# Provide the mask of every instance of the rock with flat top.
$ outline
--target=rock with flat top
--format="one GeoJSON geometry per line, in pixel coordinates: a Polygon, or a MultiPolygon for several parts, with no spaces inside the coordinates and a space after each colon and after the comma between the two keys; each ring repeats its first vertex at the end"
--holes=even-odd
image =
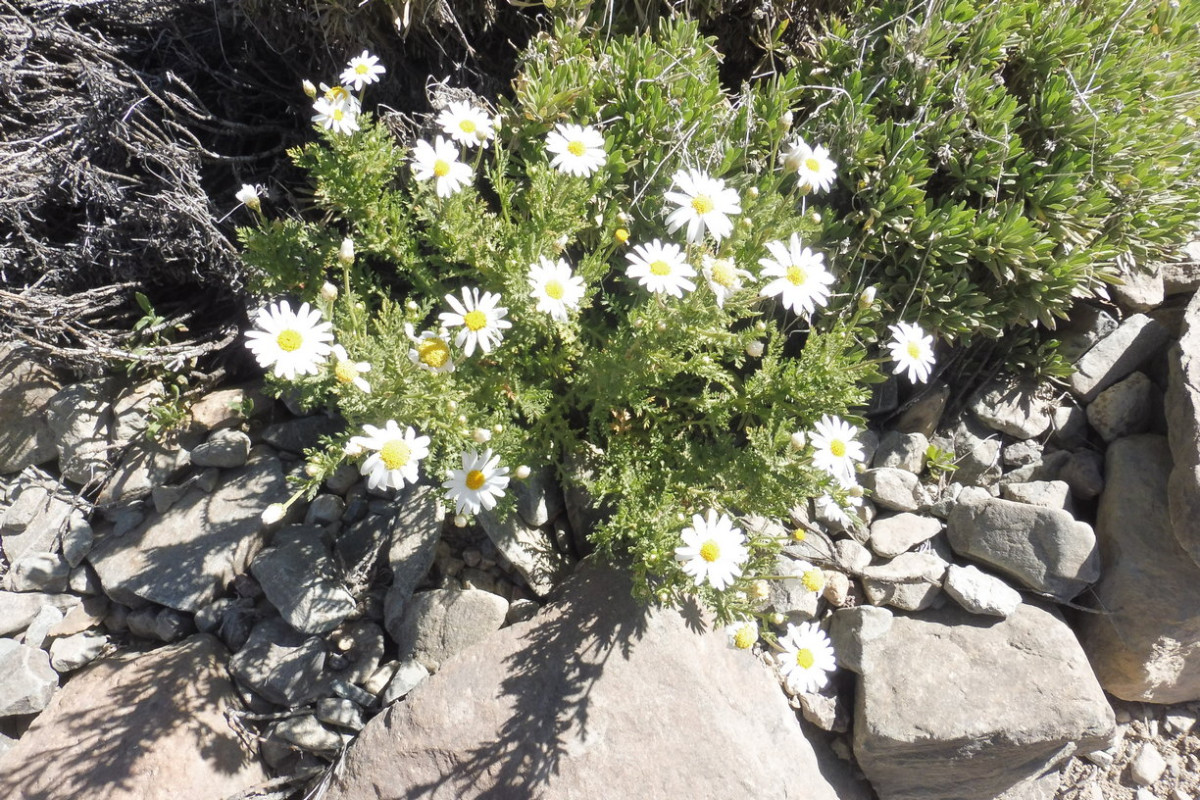
{"type": "Polygon", "coordinates": [[[1073,393],[1087,402],[1091,402],[1100,392],[1136,370],[1153,355],[1166,345],[1169,335],[1165,327],[1144,314],[1134,314],[1123,321],[1116,329],[1093,346],[1075,364],[1076,370],[1068,380],[1073,393]]]}

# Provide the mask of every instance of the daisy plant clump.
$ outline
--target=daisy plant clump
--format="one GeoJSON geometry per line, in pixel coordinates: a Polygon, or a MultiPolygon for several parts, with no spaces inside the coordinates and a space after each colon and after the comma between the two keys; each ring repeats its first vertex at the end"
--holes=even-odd
{"type": "MultiPolygon", "coordinates": [[[[814,149],[811,174],[787,166],[802,132],[782,125],[804,89],[786,72],[757,79],[732,96],[721,87],[717,50],[687,21],[673,21],[644,37],[593,37],[566,24],[536,38],[522,56],[511,102],[459,101],[431,114],[411,139],[398,140],[364,104],[363,91],[389,75],[363,55],[351,62],[334,101],[355,112],[352,131],[314,119],[315,140],[290,155],[312,177],[314,208],[299,217],[252,216],[256,224],[240,231],[245,257],[268,304],[248,342],[274,387],[311,406],[332,406],[347,420],[347,433],[310,452],[300,493],[311,493],[345,462],[357,466],[374,490],[388,492],[419,482],[433,484],[463,525],[479,514],[513,514],[515,484],[548,469],[563,484],[584,488],[605,516],[586,536],[600,553],[630,567],[638,595],[668,604],[698,596],[743,649],[781,634],[760,612],[768,584],[784,541],[751,519],[788,521],[791,509],[813,497],[852,510],[861,426],[852,410],[866,402],[870,382],[881,380],[878,347],[886,322],[879,304],[862,302],[861,266],[820,239],[817,202],[837,190],[836,153],[814,149]]],[[[821,565],[811,565],[804,585],[817,585],[821,565]]]]}

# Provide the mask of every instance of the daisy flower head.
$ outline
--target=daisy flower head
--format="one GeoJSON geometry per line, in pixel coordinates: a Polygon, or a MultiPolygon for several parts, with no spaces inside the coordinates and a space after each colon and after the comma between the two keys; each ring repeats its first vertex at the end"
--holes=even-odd
{"type": "Polygon", "coordinates": [[[508,468],[499,466],[500,459],[489,447],[481,455],[475,449],[464,451],[461,457],[462,469],[451,470],[449,478],[443,484],[447,499],[455,503],[456,514],[476,514],[482,509],[488,510],[493,509],[509,483],[508,468]]]}
{"type": "Polygon", "coordinates": [[[753,620],[746,620],[732,623],[724,628],[728,644],[732,649],[748,650],[758,641],[759,636],[758,624],[753,620]]]}
{"type": "Polygon", "coordinates": [[[357,98],[344,86],[340,85],[330,86],[321,82],[320,89],[322,94],[322,98],[330,104],[347,106],[355,115],[361,113],[361,106],[357,98]]]}
{"type": "Polygon", "coordinates": [[[316,112],[311,121],[325,129],[341,135],[347,135],[359,130],[357,105],[346,102],[332,101],[324,97],[320,97],[314,103],[313,107],[316,112]]]}
{"type": "Polygon", "coordinates": [[[844,507],[831,495],[827,493],[816,498],[815,505],[818,516],[836,524],[845,529],[851,528],[860,519],[854,509],[862,506],[862,495],[847,495],[847,501],[849,508],[844,507]]]}
{"type": "Polygon", "coordinates": [[[370,385],[361,375],[370,371],[371,365],[367,362],[356,362],[350,359],[347,352],[341,344],[332,346],[332,353],[334,361],[333,371],[336,381],[342,385],[352,385],[365,393],[370,393],[370,385]]]}
{"type": "Polygon", "coordinates": [[[272,368],[276,377],[294,381],[297,375],[315,375],[331,351],[334,337],[331,323],[324,321],[320,311],[304,303],[294,312],[286,300],[281,300],[260,310],[255,318],[256,330],[247,331],[247,345],[262,368],[272,368]]]}
{"type": "Polygon", "coordinates": [[[695,290],[695,283],[688,279],[696,276],[696,272],[686,261],[681,248],[673,243],[664,243],[656,239],[645,245],[635,245],[632,251],[626,255],[631,264],[625,271],[628,277],[638,280],[639,284],[653,293],[664,293],[681,299],[684,292],[695,290]]]}
{"type": "Polygon", "coordinates": [[[675,558],[685,573],[693,578],[698,587],[706,581],[716,590],[721,591],[727,588],[741,575],[742,567],[750,555],[741,529],[734,527],[728,516],[709,509],[706,516],[692,515],[692,526],[683,528],[681,535],[684,544],[675,548],[675,558]]]}
{"type": "Polygon", "coordinates": [[[894,374],[899,374],[907,370],[909,380],[914,383],[927,381],[935,360],[933,349],[933,336],[928,334],[917,324],[901,322],[896,325],[890,325],[889,329],[894,336],[887,346],[895,363],[894,374]]]}
{"type": "Polygon", "coordinates": [[[437,123],[445,133],[455,141],[467,148],[478,146],[487,148],[494,135],[492,119],[482,110],[473,106],[468,101],[456,101],[451,103],[437,116],[437,123]]]}
{"type": "Polygon", "coordinates": [[[855,438],[859,430],[853,425],[837,417],[826,414],[815,425],[810,440],[815,450],[812,460],[814,466],[828,473],[842,484],[847,486],[855,483],[855,463],[864,460],[864,452],[861,444],[855,438]]]}
{"type": "Polygon", "coordinates": [[[433,374],[442,374],[452,372],[456,369],[452,356],[449,344],[445,337],[430,330],[423,331],[419,336],[414,334],[414,330],[411,324],[406,324],[406,332],[413,345],[408,354],[411,362],[418,367],[433,374]]]}
{"type": "Polygon", "coordinates": [[[579,177],[587,177],[598,171],[607,161],[603,135],[595,127],[572,124],[559,124],[547,135],[546,150],[554,156],[550,165],[559,171],[579,177]]]}
{"type": "Polygon", "coordinates": [[[752,274],[746,270],[737,267],[733,259],[717,258],[706,254],[702,256],[701,271],[708,285],[714,294],[719,308],[723,308],[724,302],[737,292],[742,289],[744,280],[753,278],[752,274]]]}
{"type": "Polygon", "coordinates": [[[361,91],[366,85],[378,82],[381,76],[386,70],[385,66],[380,65],[378,57],[372,55],[365,49],[361,55],[351,59],[346,69],[342,72],[340,79],[343,85],[353,87],[355,91],[361,91]]]}
{"type": "Polygon", "coordinates": [[[243,184],[240,190],[235,194],[235,198],[242,204],[255,211],[261,210],[261,187],[249,184],[243,184]]]}
{"type": "Polygon", "coordinates": [[[352,437],[349,444],[358,446],[362,452],[373,451],[361,464],[360,473],[368,478],[368,487],[375,490],[399,489],[407,484],[418,482],[418,463],[429,454],[430,437],[417,435],[411,425],[402,431],[396,421],[388,420],[383,429],[368,424],[363,426],[365,436],[352,437]]]}
{"type": "Polygon", "coordinates": [[[788,690],[796,695],[816,692],[827,685],[830,673],[836,669],[836,658],[831,642],[823,630],[814,622],[806,622],[798,625],[788,625],[787,633],[778,640],[783,652],[776,654],[776,659],[788,690]]]}
{"type": "Polygon", "coordinates": [[[788,244],[778,241],[767,242],[766,246],[772,257],[759,259],[763,277],[774,278],[762,290],[764,296],[778,296],[785,307],[806,319],[814,313],[817,307],[823,307],[827,305],[834,276],[825,268],[823,255],[803,246],[798,234],[793,233],[788,244]]]}
{"type": "Polygon", "coordinates": [[[473,174],[470,166],[459,161],[459,152],[452,144],[439,135],[432,146],[424,140],[418,140],[413,151],[413,174],[416,179],[423,182],[434,178],[437,195],[442,198],[449,197],[471,182],[473,174]]]}
{"type": "Polygon", "coordinates": [[[531,296],[537,301],[536,310],[550,314],[553,319],[565,323],[568,319],[568,311],[576,309],[584,293],[585,285],[582,277],[573,274],[571,268],[565,260],[551,261],[542,256],[537,264],[531,265],[528,280],[531,290],[531,296]]]}
{"type": "Polygon", "coordinates": [[[678,206],[670,212],[667,218],[667,230],[672,233],[687,226],[687,241],[695,244],[702,242],[706,229],[718,243],[733,231],[733,224],[729,216],[741,213],[740,201],[736,190],[726,187],[725,182],[696,170],[680,170],[673,177],[673,184],[680,190],[667,192],[665,198],[678,206]]]}
{"type": "Polygon", "coordinates": [[[791,568],[792,573],[804,588],[809,592],[820,594],[824,589],[826,582],[825,574],[822,570],[803,560],[797,560],[792,563],[791,568]]]}
{"type": "Polygon", "coordinates": [[[831,188],[836,177],[836,165],[830,157],[827,149],[823,146],[811,147],[801,138],[797,137],[783,155],[782,164],[783,171],[797,174],[798,185],[801,189],[819,192],[826,192],[831,188]]]}
{"type": "Polygon", "coordinates": [[[498,305],[501,295],[485,291],[481,294],[478,288],[463,287],[461,301],[451,293],[444,297],[453,310],[439,314],[439,319],[448,328],[460,328],[455,337],[455,344],[464,350],[466,356],[470,357],[478,346],[483,353],[488,353],[503,340],[503,330],[511,328],[511,323],[505,319],[507,308],[498,305]]]}

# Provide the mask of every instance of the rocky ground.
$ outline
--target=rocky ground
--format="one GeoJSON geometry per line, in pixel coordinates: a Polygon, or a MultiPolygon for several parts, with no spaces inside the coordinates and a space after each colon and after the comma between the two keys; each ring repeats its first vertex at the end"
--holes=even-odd
{"type": "Polygon", "coordinates": [[[857,520],[836,520],[799,506],[791,519],[760,524],[808,531],[780,557],[780,575],[804,559],[826,569],[827,587],[817,596],[795,579],[774,582],[764,608],[785,622],[822,619],[837,648],[840,669],[825,692],[788,697],[763,652],[736,652],[693,611],[642,610],[619,573],[581,558],[592,513],[584,492],[545,473],[515,484],[519,514],[460,529],[448,521],[431,486],[374,495],[350,467],[276,525],[263,526],[262,509],[288,498],[287,479],[305,468],[301,451],[342,424],[327,416],[297,416],[250,385],[215,390],[185,411],[166,440],[146,436],[164,387],[109,378],[70,382],[7,346],[0,355],[0,797],[286,798],[316,785],[329,797],[574,797],[1023,798],[1188,800],[1200,794],[1200,451],[1200,298],[1200,264],[1185,262],[1165,268],[1157,282],[1123,287],[1112,306],[1080,306],[1063,337],[1078,370],[1066,388],[1002,382],[985,387],[959,416],[945,416],[949,388],[936,385],[901,409],[884,386],[871,413],[881,424],[867,435],[869,495],[857,520]],[[929,443],[953,454],[957,470],[941,473],[924,463],[929,443]]]}

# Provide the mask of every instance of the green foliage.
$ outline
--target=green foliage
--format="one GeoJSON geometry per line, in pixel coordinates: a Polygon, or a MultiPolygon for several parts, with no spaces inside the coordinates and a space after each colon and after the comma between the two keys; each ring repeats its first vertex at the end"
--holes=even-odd
{"type": "MultiPolygon", "coordinates": [[[[811,466],[811,447],[797,447],[792,433],[806,430],[824,414],[841,415],[867,399],[866,384],[880,378],[862,343],[875,340],[876,311],[860,301],[848,261],[831,261],[842,290],[809,322],[760,297],[757,281],[719,305],[702,275],[682,300],[649,293],[626,275],[626,229],[635,243],[684,238],[665,232],[666,193],[680,168],[705,170],[738,191],[742,212],[727,239],[686,246],[688,261],[698,269],[706,257],[721,257],[756,273],[767,243],[798,235],[808,244],[821,225],[794,181],[778,169],[786,111],[802,97],[795,76],[771,75],[731,95],[721,89],[717,51],[689,22],[662,25],[656,35],[601,40],[563,25],[535,40],[521,58],[513,102],[501,107],[502,128],[488,148],[462,154],[474,169],[473,183],[445,198],[414,178],[407,151],[365,113],[357,134],[329,134],[290,154],[313,178],[313,207],[304,220],[266,220],[239,232],[260,292],[320,307],[352,361],[370,362],[370,394],[338,381],[330,368],[286,385],[306,403],[332,402],[349,421],[351,432],[392,419],[432,439],[420,473],[437,482],[460,465],[463,452],[485,438],[507,466],[560,466],[571,456],[600,452],[589,489],[613,513],[594,538],[604,552],[631,554],[640,589],[668,598],[696,589],[675,564],[674,549],[690,516],[714,508],[731,515],[784,518],[797,503],[835,488],[830,477],[811,466]],[[512,326],[493,350],[468,356],[454,347],[455,372],[436,374],[415,363],[418,333],[438,330],[438,315],[464,286],[501,294],[512,326]],[[602,126],[608,163],[590,178],[568,176],[549,165],[545,138],[558,122],[602,126]],[[540,258],[565,259],[587,287],[579,308],[563,323],[536,309],[527,274],[540,258]],[[338,256],[343,237],[353,240],[354,257],[338,256]]],[[[310,489],[344,460],[345,438],[309,454],[310,489]]],[[[745,579],[766,568],[780,543],[755,533],[745,579]]],[[[737,592],[700,591],[723,618],[745,611],[737,592]]]]}
{"type": "Polygon", "coordinates": [[[829,19],[797,69],[805,85],[803,133],[827,144],[840,165],[837,213],[825,216],[824,239],[839,242],[839,253],[865,265],[865,281],[880,284],[881,298],[949,338],[1000,335],[1004,330],[1039,322],[1051,329],[1076,298],[1096,292],[1123,264],[1151,268],[1183,240],[1200,209],[1200,182],[1195,178],[1197,151],[1195,75],[1200,74],[1200,4],[1132,0],[1055,1],[965,0],[859,2],[848,14],[829,19]]]}

